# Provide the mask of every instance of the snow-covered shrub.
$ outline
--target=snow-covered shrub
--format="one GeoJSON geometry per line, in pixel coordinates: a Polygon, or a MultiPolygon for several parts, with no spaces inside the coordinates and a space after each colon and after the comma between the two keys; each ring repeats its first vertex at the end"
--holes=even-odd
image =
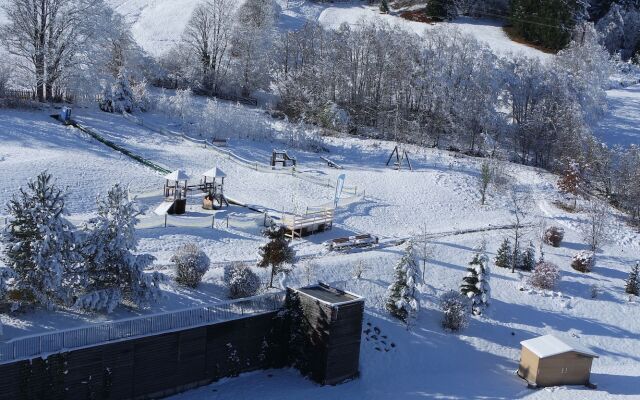
{"type": "Polygon", "coordinates": [[[7,208],[11,218],[8,225],[2,233],[1,238],[4,249],[4,262],[13,271],[15,279],[11,295],[13,301],[39,304],[50,308],[69,299],[69,279],[73,280],[72,267],[77,260],[75,249],[76,236],[73,227],[62,217],[66,213],[65,204],[65,194],[57,187],[48,173],[42,172],[23,189],[9,201],[7,208]]]}
{"type": "Polygon", "coordinates": [[[477,252],[467,268],[468,273],[463,279],[460,289],[460,293],[465,296],[470,300],[471,310],[474,315],[481,315],[489,305],[490,289],[489,282],[488,259],[484,252],[477,252]]]}
{"type": "Polygon", "coordinates": [[[550,262],[544,261],[539,261],[533,271],[533,272],[529,278],[529,284],[534,287],[540,289],[546,289],[550,290],[554,288],[556,284],[560,277],[559,268],[554,264],[550,262]]]}
{"type": "Polygon", "coordinates": [[[133,96],[134,108],[138,110],[143,112],[150,111],[152,107],[152,102],[148,92],[148,84],[145,78],[143,80],[132,85],[131,88],[133,96]]]}
{"type": "Polygon", "coordinates": [[[544,233],[543,240],[545,243],[554,247],[559,247],[564,237],[565,232],[563,228],[555,226],[550,226],[552,227],[547,228],[544,233]]]}
{"type": "Polygon", "coordinates": [[[193,288],[197,287],[200,283],[204,274],[208,271],[210,263],[210,259],[196,244],[188,243],[178,248],[176,252],[172,257],[171,260],[175,265],[175,281],[180,284],[193,288]]]}
{"type": "Polygon", "coordinates": [[[386,309],[395,317],[408,324],[409,319],[416,315],[419,309],[419,302],[416,287],[419,277],[419,269],[416,261],[412,242],[409,242],[404,254],[394,269],[394,276],[392,284],[388,287],[388,291],[386,305],[386,309]]]}
{"type": "Polygon", "coordinates": [[[229,297],[234,299],[248,297],[255,295],[258,291],[261,283],[258,275],[253,272],[250,267],[241,263],[233,263],[225,267],[223,280],[229,291],[229,297]]]}
{"type": "Polygon", "coordinates": [[[581,251],[573,256],[571,266],[574,270],[587,273],[592,271],[595,261],[595,253],[588,251],[581,251]]]}
{"type": "Polygon", "coordinates": [[[451,331],[458,331],[468,326],[468,318],[469,302],[467,297],[452,290],[443,294],[440,298],[440,308],[443,312],[442,327],[451,331]]]}
{"type": "Polygon", "coordinates": [[[94,311],[104,310],[109,311],[114,309],[113,302],[123,300],[140,306],[155,300],[161,296],[159,274],[146,274],[145,269],[150,266],[155,258],[149,254],[133,254],[137,249],[138,240],[135,233],[135,226],[139,212],[134,202],[128,200],[127,190],[119,185],[115,185],[104,198],[98,198],[98,216],[90,220],[83,228],[84,237],[81,244],[81,252],[83,257],[82,272],[79,277],[80,292],[77,296],[76,305],[94,311]]]}

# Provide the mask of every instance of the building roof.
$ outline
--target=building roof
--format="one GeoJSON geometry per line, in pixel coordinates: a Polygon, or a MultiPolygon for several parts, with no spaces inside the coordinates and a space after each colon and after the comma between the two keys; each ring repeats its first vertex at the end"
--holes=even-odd
{"type": "Polygon", "coordinates": [[[540,358],[545,358],[569,352],[573,352],[592,357],[598,358],[597,354],[587,347],[566,338],[560,338],[553,335],[546,335],[520,342],[522,346],[524,346],[540,358]]]}
{"type": "Polygon", "coordinates": [[[217,167],[214,168],[209,170],[205,172],[204,172],[202,176],[208,178],[222,178],[226,177],[226,175],[222,170],[217,167]]]}
{"type": "Polygon", "coordinates": [[[180,181],[189,180],[190,178],[183,170],[179,169],[178,169],[164,176],[165,181],[166,180],[173,181],[180,181]]]}
{"type": "Polygon", "coordinates": [[[332,305],[338,305],[350,303],[356,301],[362,301],[363,298],[355,294],[334,288],[322,283],[297,289],[298,291],[316,299],[332,305]]]}

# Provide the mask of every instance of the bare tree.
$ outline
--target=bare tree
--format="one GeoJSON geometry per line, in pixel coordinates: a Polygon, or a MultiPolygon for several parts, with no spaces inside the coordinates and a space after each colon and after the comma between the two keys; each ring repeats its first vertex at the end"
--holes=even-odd
{"type": "Polygon", "coordinates": [[[183,34],[183,39],[199,62],[201,82],[204,89],[217,92],[220,84],[227,72],[229,61],[229,51],[230,41],[233,25],[233,18],[234,2],[230,0],[208,0],[195,8],[183,34]]]}
{"type": "Polygon", "coordinates": [[[591,199],[585,209],[587,217],[587,221],[582,230],[583,239],[589,246],[591,250],[595,252],[602,245],[607,243],[610,239],[611,230],[613,226],[611,215],[608,206],[604,203],[596,199],[591,199]]]}
{"type": "Polygon", "coordinates": [[[99,14],[98,10],[103,6],[102,1],[78,0],[8,0],[3,8],[9,22],[0,31],[1,36],[8,52],[18,61],[15,66],[28,76],[32,77],[38,100],[43,101],[52,99],[62,91],[62,81],[69,69],[82,62],[81,51],[92,33],[92,16],[99,14]]]}
{"type": "Polygon", "coordinates": [[[510,193],[512,205],[512,214],[514,219],[513,224],[513,240],[514,238],[513,254],[511,262],[511,272],[515,274],[515,269],[518,265],[521,257],[520,251],[520,243],[525,233],[526,226],[524,224],[525,217],[526,217],[523,206],[524,200],[522,194],[514,190],[510,193]]]}
{"type": "Polygon", "coordinates": [[[481,168],[479,179],[479,186],[481,197],[481,205],[485,205],[487,189],[492,179],[492,171],[489,163],[486,161],[482,163],[481,168]]]}

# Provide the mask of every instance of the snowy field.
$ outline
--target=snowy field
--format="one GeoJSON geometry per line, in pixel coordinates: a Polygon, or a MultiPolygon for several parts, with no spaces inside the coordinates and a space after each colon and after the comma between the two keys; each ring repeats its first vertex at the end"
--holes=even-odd
{"type": "Polygon", "coordinates": [[[627,146],[633,144],[640,145],[640,84],[627,87],[607,91],[608,103],[608,111],[606,116],[601,120],[599,129],[595,132],[598,137],[609,145],[618,145],[627,146]]]}
{"type": "MultiPolygon", "coordinates": [[[[640,321],[636,318],[640,305],[637,299],[630,302],[622,290],[631,263],[640,258],[640,237],[636,232],[620,224],[616,241],[604,247],[592,274],[580,274],[569,268],[570,257],[584,247],[579,232],[585,218],[581,213],[568,214],[551,204],[557,199],[554,176],[528,167],[508,165],[504,172],[525,197],[526,221],[537,224],[541,220],[567,228],[564,245],[557,249],[545,247],[545,257],[561,266],[562,280],[555,292],[537,292],[526,288],[526,276],[493,267],[491,280],[493,301],[485,318],[474,318],[469,328],[458,335],[442,331],[436,298],[446,290],[457,289],[475,247],[485,239],[491,258],[508,230],[489,230],[483,233],[455,235],[457,231],[512,223],[507,187],[492,187],[487,206],[480,206],[477,185],[479,160],[455,157],[446,152],[408,148],[415,171],[393,170],[384,165],[394,143],[338,137],[325,139],[326,155],[345,167],[340,172],[327,167],[317,154],[288,147],[278,136],[278,123],[259,113],[268,134],[262,140],[232,139],[228,149],[245,158],[266,165],[272,148],[285,148],[298,157],[300,174],[333,181],[339,173],[346,173],[347,183],[366,193],[364,198],[339,209],[335,230],[294,243],[299,254],[308,256],[279,284],[298,286],[321,280],[366,296],[367,302],[366,322],[382,330],[387,339],[375,339],[363,334],[361,377],[342,386],[321,388],[290,370],[258,372],[231,379],[175,397],[181,400],[254,398],[287,399],[489,398],[496,399],[532,398],[573,399],[637,398],[640,394],[640,321]],[[328,253],[320,243],[332,237],[365,232],[379,235],[383,241],[420,234],[422,227],[433,236],[434,253],[421,288],[422,312],[409,332],[383,312],[384,297],[394,266],[402,252],[401,246],[343,254],[328,253]],[[513,373],[517,367],[520,341],[545,333],[569,335],[592,347],[601,357],[594,362],[593,379],[600,386],[597,390],[575,387],[530,391],[513,373]],[[354,279],[354,265],[362,260],[368,268],[361,279],[354,279]],[[597,285],[599,293],[594,300],[591,286],[597,285]]],[[[163,183],[161,175],[130,160],[72,128],[62,127],[45,112],[0,111],[0,144],[0,185],[3,204],[28,177],[48,168],[70,192],[69,211],[84,217],[95,212],[94,197],[118,182],[128,184],[133,194],[157,191],[163,183]]],[[[196,142],[151,131],[120,117],[85,108],[74,111],[77,119],[113,141],[169,169],[182,168],[194,176],[217,165],[227,173],[227,195],[275,212],[300,210],[332,200],[331,189],[294,176],[251,170],[196,142]]],[[[179,228],[139,229],[140,249],[158,257],[154,269],[171,277],[169,259],[180,243],[197,242],[215,263],[237,260],[252,261],[262,240],[258,231],[218,228],[179,228]]],[[[175,309],[222,300],[227,296],[220,284],[221,268],[213,268],[197,290],[183,289],[168,280],[163,286],[166,297],[148,310],[119,309],[111,318],[175,309]]],[[[108,318],[69,310],[55,314],[38,311],[2,318],[6,337],[100,321],[108,318]]],[[[177,122],[153,113],[143,115],[144,119],[175,128],[177,122]]],[[[538,230],[535,226],[527,230],[528,239],[535,240],[538,230]]],[[[155,204],[146,197],[140,200],[149,211],[155,204]]]]}

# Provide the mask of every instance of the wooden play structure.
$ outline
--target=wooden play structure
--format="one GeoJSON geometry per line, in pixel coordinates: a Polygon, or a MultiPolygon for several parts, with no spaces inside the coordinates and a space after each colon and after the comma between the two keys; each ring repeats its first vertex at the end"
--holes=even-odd
{"type": "Polygon", "coordinates": [[[229,203],[224,194],[224,181],[227,175],[217,167],[205,172],[202,177],[203,179],[199,188],[207,193],[203,199],[203,208],[208,210],[217,209],[229,206],[229,203]]]}
{"type": "Polygon", "coordinates": [[[188,181],[190,178],[184,171],[179,169],[172,172],[164,176],[165,182],[163,191],[164,193],[165,203],[156,209],[156,212],[161,213],[164,209],[164,213],[170,214],[181,215],[186,212],[186,203],[188,188],[188,181]]]}
{"type": "Polygon", "coordinates": [[[288,155],[287,151],[283,150],[276,150],[274,149],[272,153],[271,160],[271,166],[274,167],[278,164],[282,164],[282,167],[287,167],[289,163],[290,165],[295,167],[297,164],[296,158],[288,155]]]}
{"type": "Polygon", "coordinates": [[[329,250],[333,251],[334,250],[340,251],[341,250],[346,250],[354,248],[358,248],[369,247],[379,244],[379,238],[370,234],[362,234],[353,236],[338,238],[331,240],[328,244],[329,250]]]}
{"type": "Polygon", "coordinates": [[[208,210],[219,209],[230,205],[224,194],[224,182],[226,175],[223,171],[216,167],[203,173],[199,184],[193,185],[189,185],[190,177],[182,170],[176,170],[164,176],[165,182],[163,190],[165,201],[156,209],[156,213],[160,215],[168,214],[183,215],[186,211],[187,194],[191,191],[201,192],[205,193],[203,200],[203,208],[208,210]]]}
{"type": "Polygon", "coordinates": [[[343,167],[330,159],[326,157],[322,156],[320,156],[321,159],[326,162],[329,167],[337,169],[343,169],[343,167]]]}
{"type": "Polygon", "coordinates": [[[334,213],[334,209],[327,209],[319,211],[313,212],[302,215],[284,215],[281,224],[287,231],[286,236],[292,239],[297,237],[300,238],[311,235],[318,232],[323,232],[332,229],[333,225],[334,213]]]}
{"type": "Polygon", "coordinates": [[[389,158],[386,164],[388,167],[395,156],[395,160],[393,164],[396,170],[400,170],[405,159],[407,165],[410,170],[413,170],[408,154],[406,150],[400,150],[399,146],[396,145],[389,158]]]}

